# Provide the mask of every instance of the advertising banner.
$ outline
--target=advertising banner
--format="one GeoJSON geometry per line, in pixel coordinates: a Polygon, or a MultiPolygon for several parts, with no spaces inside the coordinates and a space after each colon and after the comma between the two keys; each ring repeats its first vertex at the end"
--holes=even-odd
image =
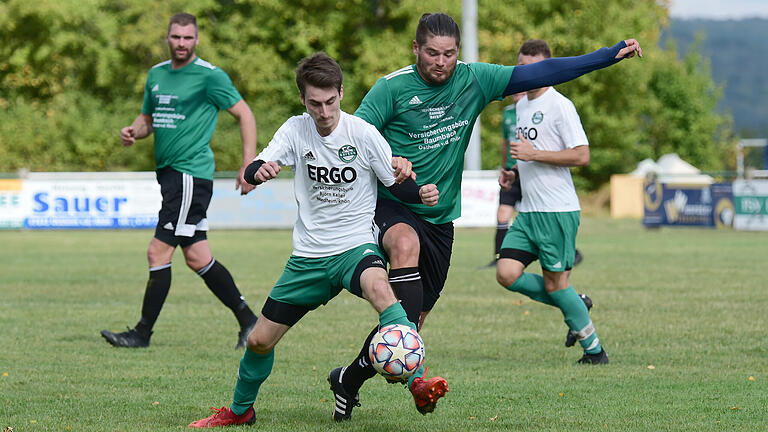
{"type": "Polygon", "coordinates": [[[734,206],[735,210],[734,223],[734,228],[741,230],[768,230],[768,180],[735,180],[733,184],[734,206]]]}
{"type": "Polygon", "coordinates": [[[463,176],[461,194],[461,217],[454,221],[455,227],[487,227],[496,226],[497,222],[497,211],[499,200],[499,194],[500,188],[498,184],[498,173],[494,171],[464,171],[463,176]]]}
{"type": "Polygon", "coordinates": [[[644,209],[643,224],[648,227],[666,226],[695,226],[715,228],[731,227],[734,219],[734,212],[732,187],[730,183],[717,183],[709,185],[683,185],[652,182],[644,184],[644,209]]]}
{"type": "MultiPolygon", "coordinates": [[[[161,204],[161,196],[154,172],[128,172],[124,173],[30,173],[26,179],[0,180],[0,229],[89,229],[155,228],[158,214],[161,204]]],[[[298,213],[293,190],[293,179],[276,179],[258,187],[245,197],[235,187],[235,179],[214,179],[212,199],[208,211],[208,221],[212,228],[236,229],[245,228],[293,228],[298,213]]],[[[464,173],[462,192],[462,216],[454,222],[457,227],[491,227],[496,225],[499,188],[496,171],[469,171],[464,173]]]]}
{"type": "Polygon", "coordinates": [[[292,229],[296,220],[298,210],[293,191],[293,180],[277,178],[261,185],[245,196],[241,195],[239,190],[234,189],[235,179],[215,179],[212,199],[207,213],[209,224],[213,229],[223,228],[227,229],[250,228],[281,228],[292,229]]]}
{"type": "Polygon", "coordinates": [[[102,173],[90,173],[102,175],[100,177],[87,175],[67,176],[36,175],[24,180],[21,196],[21,206],[25,214],[24,227],[34,229],[45,229],[122,228],[149,228],[157,225],[157,214],[160,208],[160,189],[152,172],[142,176],[132,175],[128,178],[120,178],[102,173]]]}
{"type": "Polygon", "coordinates": [[[0,228],[20,228],[24,226],[24,219],[25,213],[21,203],[21,199],[23,183],[21,180],[14,179],[8,180],[4,179],[0,179],[0,228]]]}

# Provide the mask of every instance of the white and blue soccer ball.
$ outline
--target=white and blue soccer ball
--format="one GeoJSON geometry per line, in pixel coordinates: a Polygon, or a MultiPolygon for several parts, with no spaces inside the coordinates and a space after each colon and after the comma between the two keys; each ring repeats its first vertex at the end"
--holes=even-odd
{"type": "Polygon", "coordinates": [[[376,371],[389,379],[396,380],[406,380],[416,372],[423,365],[425,351],[424,344],[417,331],[405,325],[393,324],[379,329],[372,339],[369,348],[369,360],[376,371]]]}

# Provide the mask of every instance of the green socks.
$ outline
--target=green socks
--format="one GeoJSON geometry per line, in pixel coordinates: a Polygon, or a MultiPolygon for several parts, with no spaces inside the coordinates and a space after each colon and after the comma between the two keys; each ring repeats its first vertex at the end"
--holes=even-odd
{"type": "Polygon", "coordinates": [[[587,307],[575,291],[571,285],[567,288],[550,293],[548,294],[556,306],[560,308],[564,316],[565,321],[568,326],[576,335],[578,341],[586,353],[591,354],[599,353],[602,349],[594,327],[589,315],[587,307]]]}
{"type": "Polygon", "coordinates": [[[379,317],[381,327],[383,327],[394,324],[398,324],[405,325],[415,330],[416,329],[416,325],[407,319],[407,315],[400,302],[395,302],[382,312],[379,317]]]}
{"type": "Polygon", "coordinates": [[[237,380],[235,388],[233,402],[230,407],[233,413],[240,415],[244,414],[255,402],[260,386],[267,378],[270,375],[274,361],[274,349],[267,354],[258,354],[246,349],[240,363],[237,380]]]}
{"type": "Polygon", "coordinates": [[[590,354],[599,353],[602,349],[587,309],[584,303],[572,287],[550,293],[546,293],[543,276],[531,273],[523,273],[507,290],[518,292],[532,299],[545,304],[557,307],[562,311],[566,324],[576,335],[577,339],[584,350],[590,354]]]}
{"type": "Polygon", "coordinates": [[[527,296],[532,299],[551,306],[556,306],[556,305],[545,290],[544,280],[541,275],[530,273],[523,273],[513,284],[506,288],[511,291],[517,292],[527,296]]]}

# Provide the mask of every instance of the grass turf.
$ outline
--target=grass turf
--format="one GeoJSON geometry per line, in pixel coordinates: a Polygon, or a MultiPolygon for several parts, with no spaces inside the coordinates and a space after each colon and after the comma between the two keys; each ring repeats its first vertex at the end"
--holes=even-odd
{"type": "MultiPolygon", "coordinates": [[[[490,260],[493,232],[489,229],[457,229],[450,275],[443,296],[422,330],[430,372],[447,378],[451,389],[432,415],[418,415],[408,391],[377,377],[361,389],[361,404],[350,422],[335,425],[330,417],[334,405],[326,380],[328,370],[351,360],[377,317],[368,304],[346,292],[304,318],[277,346],[274,372],[262,387],[257,403],[257,424],[230,430],[309,431],[479,430],[594,431],[764,431],[768,422],[768,350],[765,269],[768,233],[681,229],[644,230],[638,221],[584,218],[577,244],[586,259],[572,274],[573,287],[594,299],[593,320],[612,363],[606,366],[579,366],[580,349],[563,347],[566,329],[559,311],[503,289],[496,283],[493,269],[480,268],[490,260]]],[[[238,328],[234,316],[211,295],[200,278],[186,268],[180,251],[175,256],[172,288],[148,349],[133,350],[112,348],[98,335],[100,329],[120,330],[137,322],[147,273],[144,253],[151,231],[0,231],[0,431],[10,426],[15,431],[183,431],[188,423],[208,415],[208,407],[230,403],[241,352],[234,350],[238,328]]],[[[291,250],[289,231],[214,231],[209,237],[214,255],[227,267],[257,313],[291,250]]]]}

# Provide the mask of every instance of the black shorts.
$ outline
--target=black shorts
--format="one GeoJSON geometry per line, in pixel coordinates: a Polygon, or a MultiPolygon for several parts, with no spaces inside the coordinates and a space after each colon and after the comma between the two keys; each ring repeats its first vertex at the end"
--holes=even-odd
{"type": "Polygon", "coordinates": [[[378,241],[384,253],[383,237],[387,229],[398,223],[405,223],[414,229],[418,236],[420,244],[419,262],[418,266],[422,281],[424,292],[422,311],[430,311],[440,296],[446,280],[451,258],[454,235],[454,227],[452,222],[441,224],[433,224],[424,220],[401,203],[386,199],[379,199],[377,203],[374,221],[379,231],[378,236],[378,241]]]}
{"type": "Polygon", "coordinates": [[[158,222],[155,232],[155,238],[174,247],[180,245],[184,247],[207,238],[208,225],[206,214],[212,195],[213,182],[207,179],[195,178],[188,174],[179,172],[169,167],[165,167],[156,171],[157,180],[161,187],[162,205],[158,215],[158,222]]]}
{"type": "Polygon", "coordinates": [[[502,205],[516,206],[520,202],[522,198],[522,193],[520,183],[519,175],[517,175],[514,182],[513,182],[509,191],[500,190],[499,199],[499,204],[502,205]]]}

